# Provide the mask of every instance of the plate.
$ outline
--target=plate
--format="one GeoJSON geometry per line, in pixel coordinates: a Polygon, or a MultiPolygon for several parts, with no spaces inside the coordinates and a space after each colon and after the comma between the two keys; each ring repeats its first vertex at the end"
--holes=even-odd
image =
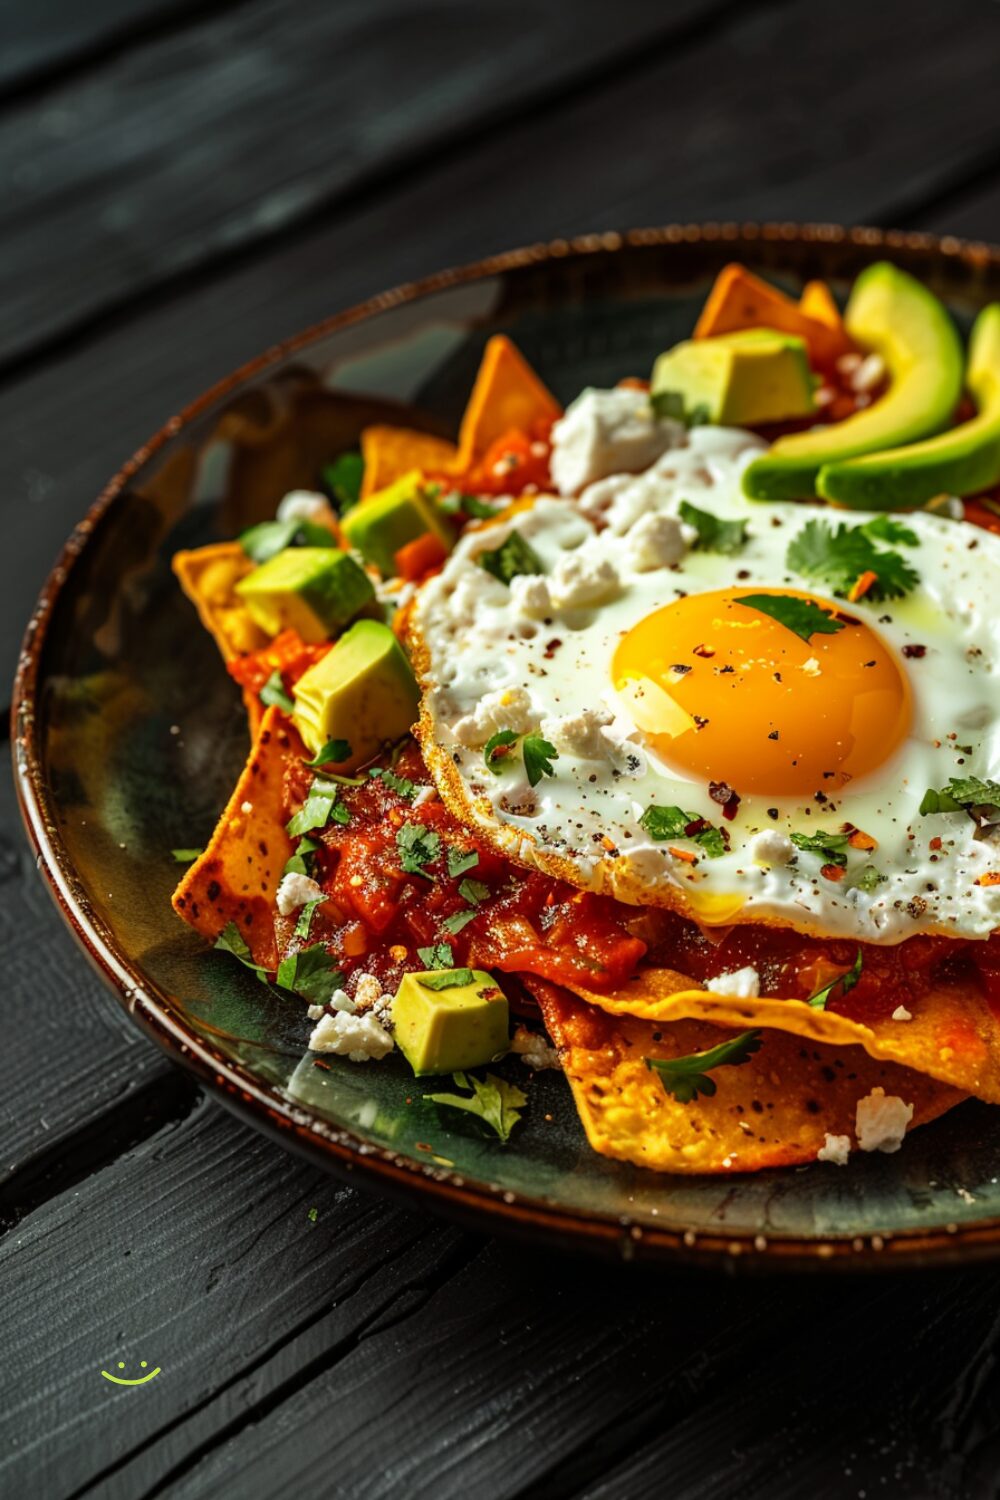
{"type": "Polygon", "coordinates": [[[235,373],[166,425],[118,474],[68,541],[28,627],[15,690],[16,773],[26,825],[61,912],[136,1023],[243,1118],[331,1169],[443,1211],[472,1226],[629,1259],[756,1266],[884,1266],[992,1256],[1000,1249],[1000,1111],[971,1101],[913,1136],[897,1156],[870,1155],[842,1171],[824,1165],[731,1178],[674,1179],[606,1160],[590,1151],[561,1075],[535,1075],[526,1120],[507,1147],[478,1134],[474,1122],[447,1127],[399,1059],[365,1067],[332,1057],[328,1072],[305,1057],[307,1018],[180,924],[168,904],[178,873],[170,849],[204,844],[246,758],[247,734],[240,696],[169,570],[173,552],[225,538],[272,513],[285,491],[310,485],[320,464],[347,447],[371,421],[401,422],[452,436],[488,336],[508,333],[561,399],[649,368],[656,353],[688,334],[717,270],[735,258],[795,291],[810,277],[824,277],[842,294],[864,264],[887,255],[936,289],[965,329],[982,303],[1000,295],[1000,250],[922,235],[785,224],[678,226],[538,245],[387,292],[290,340],[235,373]]]}

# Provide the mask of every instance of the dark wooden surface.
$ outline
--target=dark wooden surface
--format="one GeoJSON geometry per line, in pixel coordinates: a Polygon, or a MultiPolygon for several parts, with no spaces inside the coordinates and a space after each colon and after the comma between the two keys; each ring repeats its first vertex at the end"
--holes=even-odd
{"type": "MultiPolygon", "coordinates": [[[[0,1496],[389,1497],[617,1500],[621,1497],[990,1496],[1000,1491],[1000,1289],[992,1270],[845,1281],[732,1281],[579,1263],[480,1238],[326,1178],[232,1120],[144,1041],[103,991],[62,929],[28,857],[8,782],[0,786],[0,953],[4,972],[0,1091],[0,1496]],[[97,1373],[115,1358],[164,1367],[148,1389],[114,1390],[97,1373]]],[[[554,235],[688,218],[807,217],[904,225],[1000,240],[999,7],[981,0],[940,5],[771,3],[513,0],[501,7],[454,0],[89,0],[0,1],[0,485],[8,542],[0,552],[0,643],[7,682],[30,604],[62,539],[122,458],[189,397],[271,341],[381,287],[467,258],[554,235]]]]}

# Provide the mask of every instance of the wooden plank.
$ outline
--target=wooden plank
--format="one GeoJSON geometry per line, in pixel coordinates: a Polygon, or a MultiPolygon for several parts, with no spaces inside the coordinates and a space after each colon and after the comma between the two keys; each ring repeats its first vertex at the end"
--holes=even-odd
{"type": "MultiPolygon", "coordinates": [[[[158,1485],[177,1463],[281,1394],[291,1398],[316,1369],[332,1367],[374,1321],[444,1278],[479,1248],[477,1240],[344,1187],[243,1127],[205,1100],[185,1122],[167,1128],[75,1190],[47,1203],[0,1243],[0,1344],[6,1352],[0,1374],[0,1492],[8,1494],[139,1496],[158,1485]],[[99,1372],[141,1377],[142,1360],[163,1372],[142,1390],[113,1387],[99,1372]]],[[[325,1443],[317,1444],[332,1475],[340,1459],[325,1443]]]]}
{"type": "Polygon", "coordinates": [[[5,250],[0,275],[0,362],[52,340],[60,332],[165,280],[274,235],[382,173],[394,172],[500,119],[513,119],[540,96],[552,102],[560,91],[674,36],[686,23],[719,9],[719,0],[677,0],[669,7],[651,8],[642,0],[619,0],[610,38],[603,0],[542,0],[516,15],[503,6],[471,7],[459,0],[420,5],[406,0],[299,0],[292,14],[283,0],[252,0],[235,10],[159,39],[51,92],[40,110],[30,101],[0,117],[0,176],[6,185],[0,216],[5,250]]]}

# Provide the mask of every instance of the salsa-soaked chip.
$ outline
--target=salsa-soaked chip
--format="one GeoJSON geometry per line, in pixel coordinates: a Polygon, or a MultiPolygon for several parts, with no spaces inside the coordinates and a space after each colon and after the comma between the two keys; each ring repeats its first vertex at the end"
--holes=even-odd
{"type": "Polygon", "coordinates": [[[461,422],[458,452],[451,471],[461,474],[470,469],[485,453],[492,443],[515,428],[528,433],[539,419],[555,419],[562,415],[562,408],[511,341],[503,335],[494,335],[487,343],[473,389],[461,422]]]}
{"type": "Polygon", "coordinates": [[[727,1036],[712,1025],[690,1020],[663,1025],[621,1014],[613,1016],[542,980],[526,981],[539,1002],[546,1027],[559,1052],[589,1144],[599,1153],[659,1171],[696,1174],[739,1172],[795,1165],[815,1160],[827,1134],[848,1137],[854,1147],[857,1102],[877,1087],[913,1106],[911,1128],[937,1118],[965,1096],[910,1070],[873,1059],[860,1047],[832,1047],[806,1042],[783,1031],[763,1030],[759,1049],[740,1065],[715,1067],[711,1075],[717,1091],[682,1104],[668,1092],[644,1059],[670,1059],[705,1051],[727,1036]]]}
{"type": "Polygon", "coordinates": [[[360,441],[364,470],[360,496],[362,501],[414,470],[430,473],[449,469],[456,459],[458,451],[453,443],[418,430],[384,425],[375,425],[363,429],[360,441]]]}
{"type": "Polygon", "coordinates": [[[283,784],[285,768],[292,746],[292,734],[279,710],[273,706],[265,712],[247,763],[207,847],[187,872],[174,893],[172,903],[179,916],[206,938],[215,939],[229,922],[235,922],[256,963],[272,971],[276,966],[274,916],[277,887],[294,848],[283,822],[283,784]]]}
{"type": "Polygon", "coordinates": [[[738,998],[696,988],[689,979],[673,970],[647,967],[621,986],[604,994],[574,985],[575,994],[612,1015],[633,1017],[646,1022],[702,1021],[720,1027],[769,1027],[824,1045],[862,1047],[873,1058],[899,1064],[991,1103],[1000,1103],[1000,1021],[983,995],[969,982],[937,980],[908,996],[899,1019],[873,1012],[867,1015],[853,1003],[853,992],[840,1001],[834,996],[821,1010],[800,999],[770,997],[738,998]]]}
{"type": "Polygon", "coordinates": [[[196,607],[202,623],[212,636],[225,661],[267,645],[268,637],[253,621],[236,591],[236,584],[257,566],[247,555],[238,542],[216,544],[176,553],[172,560],[172,566],[184,592],[196,607]]]}

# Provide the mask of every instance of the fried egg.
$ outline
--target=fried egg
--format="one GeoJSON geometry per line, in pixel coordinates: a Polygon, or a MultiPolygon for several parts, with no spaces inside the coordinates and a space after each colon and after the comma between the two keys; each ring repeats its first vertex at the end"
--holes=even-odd
{"type": "Polygon", "coordinates": [[[788,503],[754,504],[741,496],[739,475],[761,446],[749,433],[705,427],[682,436],[644,472],[600,478],[577,498],[544,496],[466,532],[441,572],[422,587],[410,611],[410,644],[423,686],[420,735],[429,768],[452,811],[513,858],[626,902],[671,907],[706,925],[763,920],[822,935],[893,944],[921,931],[984,939],[1000,922],[999,846],[968,812],[921,815],[922,796],[954,777],[992,777],[1000,765],[995,703],[1000,640],[1000,537],[927,511],[904,517],[916,543],[899,548],[920,582],[901,599],[850,602],[788,567],[788,545],[811,519],[860,526],[874,517],[788,503]],[[842,628],[805,639],[746,597],[817,605],[843,622],[842,628]],[[558,752],[535,786],[530,785],[521,744],[487,766],[483,747],[503,730],[542,737],[558,752]],[[500,582],[478,560],[516,530],[543,569],[500,582]],[[711,551],[683,517],[683,501],[721,519],[746,523],[743,544],[730,552],[711,551]],[[723,832],[724,852],[715,856],[689,832],[653,838],[648,808],[674,809],[723,832]],[[800,839],[851,833],[844,870],[800,839]]]}

